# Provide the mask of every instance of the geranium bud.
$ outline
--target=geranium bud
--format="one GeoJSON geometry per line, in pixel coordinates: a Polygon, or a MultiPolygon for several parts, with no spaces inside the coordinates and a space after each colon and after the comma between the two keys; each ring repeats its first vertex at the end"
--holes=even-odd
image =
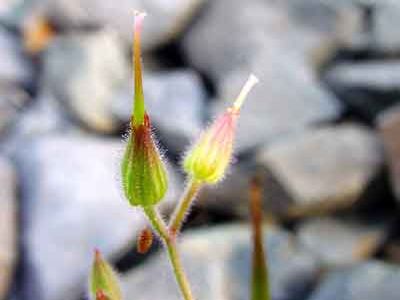
{"type": "Polygon", "coordinates": [[[120,288],[115,273],[111,267],[102,257],[99,251],[96,248],[95,255],[90,277],[90,293],[93,299],[100,300],[98,299],[109,300],[121,300],[122,298],[120,288]]]}
{"type": "Polygon", "coordinates": [[[142,13],[135,13],[134,38],[133,53],[135,90],[133,111],[130,125],[131,129],[128,138],[128,140],[121,166],[123,187],[125,195],[132,205],[139,205],[144,207],[158,203],[164,196],[167,190],[167,174],[154,138],[152,134],[150,120],[145,109],[142,82],[142,75],[140,45],[140,36],[143,19],[145,15],[142,13]]]}
{"type": "Polygon", "coordinates": [[[137,250],[140,254],[144,254],[147,253],[150,248],[151,248],[153,240],[153,235],[151,230],[147,227],[143,229],[140,234],[137,241],[137,250]]]}
{"type": "Polygon", "coordinates": [[[186,172],[191,175],[194,179],[198,181],[212,184],[217,182],[222,179],[231,160],[237,120],[239,115],[240,108],[251,89],[259,80],[251,74],[241,91],[233,106],[229,108],[211,124],[211,126],[202,133],[199,139],[185,157],[183,165],[186,172]]]}

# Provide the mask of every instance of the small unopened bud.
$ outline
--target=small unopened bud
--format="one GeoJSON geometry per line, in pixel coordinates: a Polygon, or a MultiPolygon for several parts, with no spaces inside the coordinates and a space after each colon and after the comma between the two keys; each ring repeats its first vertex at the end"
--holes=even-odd
{"type": "Polygon", "coordinates": [[[222,179],[231,160],[237,120],[239,115],[240,108],[251,89],[259,80],[253,75],[251,75],[241,91],[233,106],[229,108],[211,124],[211,126],[202,133],[199,139],[191,150],[187,153],[183,164],[185,171],[198,181],[212,184],[217,182],[222,179]]]}
{"type": "Polygon", "coordinates": [[[168,187],[166,171],[162,159],[151,131],[150,119],[145,110],[142,81],[141,57],[140,48],[140,36],[144,14],[135,12],[134,40],[134,53],[133,57],[134,67],[134,75],[135,87],[134,104],[131,121],[131,130],[129,134],[128,141],[121,167],[124,194],[132,205],[148,206],[156,204],[164,197],[168,187]]]}
{"type": "Polygon", "coordinates": [[[90,288],[90,293],[92,298],[98,300],[121,300],[122,298],[120,288],[115,273],[111,267],[102,257],[98,249],[95,250],[95,255],[89,282],[90,288]]]}
{"type": "Polygon", "coordinates": [[[99,291],[97,291],[96,294],[96,300],[110,300],[110,298],[101,290],[99,291]]]}
{"type": "Polygon", "coordinates": [[[140,234],[137,241],[137,250],[140,254],[144,254],[147,253],[150,248],[151,248],[153,240],[153,235],[151,230],[147,227],[143,229],[140,234]]]}

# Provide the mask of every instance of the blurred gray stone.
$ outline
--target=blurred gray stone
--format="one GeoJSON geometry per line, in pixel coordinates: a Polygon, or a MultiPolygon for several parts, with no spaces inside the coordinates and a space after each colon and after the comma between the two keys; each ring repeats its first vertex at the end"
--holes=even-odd
{"type": "MultiPolygon", "coordinates": [[[[326,43],[336,43],[343,47],[353,47],[362,41],[364,28],[363,12],[357,4],[357,0],[353,1],[343,0],[335,0],[331,1],[323,0],[284,0],[282,1],[276,1],[288,9],[289,15],[293,22],[298,25],[319,35],[320,42],[327,38],[326,43]]],[[[296,30],[302,31],[301,27],[296,30]]]]}
{"type": "Polygon", "coordinates": [[[24,108],[20,110],[15,121],[8,129],[2,142],[0,145],[0,151],[12,157],[16,153],[18,148],[23,146],[26,141],[35,137],[57,133],[65,133],[73,131],[79,131],[79,128],[73,124],[72,120],[68,118],[60,102],[49,95],[41,94],[24,108]]]}
{"type": "Polygon", "coordinates": [[[0,2],[0,18],[1,18],[10,14],[14,7],[23,0],[4,0],[0,2]]]}
{"type": "Polygon", "coordinates": [[[263,211],[269,216],[282,216],[292,204],[292,200],[290,196],[282,187],[271,174],[270,170],[261,170],[252,163],[241,162],[235,164],[229,169],[225,178],[215,186],[205,186],[199,193],[195,206],[215,213],[224,216],[233,216],[245,219],[249,218],[249,185],[252,179],[257,176],[261,182],[263,189],[263,211]]]}
{"type": "Polygon", "coordinates": [[[260,78],[260,83],[250,95],[248,100],[243,106],[237,140],[237,149],[245,151],[293,131],[300,130],[311,124],[335,119],[341,112],[340,104],[335,97],[320,86],[309,62],[315,53],[328,46],[319,39],[320,35],[324,41],[327,35],[313,32],[291,21],[287,9],[261,0],[241,1],[232,6],[228,0],[212,1],[199,20],[186,35],[183,42],[184,49],[190,62],[199,69],[216,81],[219,97],[225,101],[217,105],[216,111],[220,111],[235,99],[241,87],[251,72],[260,78]],[[205,48],[204,45],[213,45],[205,48]]]}
{"type": "Polygon", "coordinates": [[[9,289],[12,278],[14,274],[14,266],[16,262],[18,253],[17,244],[18,239],[17,232],[17,183],[15,171],[10,162],[0,155],[0,180],[1,184],[0,193],[0,299],[5,299],[5,296],[9,289]]]}
{"type": "Polygon", "coordinates": [[[21,114],[21,116],[16,125],[18,134],[28,137],[38,136],[44,134],[65,131],[73,126],[66,116],[62,106],[58,101],[49,95],[42,94],[38,96],[34,103],[21,114]]]}
{"type": "MultiPolygon", "coordinates": [[[[217,0],[209,3],[198,20],[185,36],[183,43],[184,48],[191,63],[200,69],[219,79],[224,76],[232,70],[238,69],[258,59],[260,55],[266,52],[270,55],[277,54],[276,52],[270,53],[274,49],[279,49],[283,54],[276,56],[275,59],[283,59],[289,55],[299,56],[311,63],[314,59],[321,62],[332,54],[340,42],[340,36],[352,36],[351,32],[360,32],[360,21],[353,21],[360,18],[360,12],[351,4],[336,5],[334,1],[282,1],[274,1],[252,0],[231,4],[230,0],[217,0]],[[212,47],[204,47],[204,45],[212,45],[212,47]],[[347,32],[344,35],[341,31],[347,32]]],[[[268,65],[263,65],[258,67],[267,69],[268,65]]]]}
{"type": "Polygon", "coordinates": [[[400,105],[398,105],[392,108],[391,108],[380,114],[377,120],[378,127],[379,127],[384,146],[387,159],[389,166],[391,177],[391,183],[396,196],[399,202],[400,200],[400,105]]]}
{"type": "Polygon", "coordinates": [[[391,59],[389,60],[375,60],[364,62],[359,62],[355,63],[349,62],[337,64],[325,73],[324,78],[326,82],[344,102],[350,109],[354,113],[361,116],[370,121],[373,121],[379,112],[399,101],[400,97],[400,60],[391,59]]]}
{"type": "Polygon", "coordinates": [[[15,36],[5,30],[4,28],[0,27],[0,58],[1,56],[0,65],[0,84],[11,84],[16,85],[25,83],[30,81],[32,75],[31,71],[31,67],[24,57],[23,57],[21,45],[15,36]]]}
{"type": "Polygon", "coordinates": [[[80,27],[88,25],[103,26],[109,26],[116,30],[126,42],[126,44],[131,45],[132,39],[134,12],[136,10],[145,11],[148,15],[149,20],[145,22],[143,36],[143,45],[144,49],[150,49],[172,40],[178,36],[187,26],[199,9],[206,1],[202,0],[119,0],[117,6],[113,2],[101,0],[46,0],[38,2],[36,10],[40,11],[64,29],[80,27]]]}
{"type": "Polygon", "coordinates": [[[381,5],[377,5],[374,13],[374,17],[373,36],[375,41],[375,45],[378,49],[389,53],[393,52],[397,53],[400,49],[400,34],[397,29],[400,25],[400,3],[397,1],[390,1],[381,5]]]}
{"type": "MultiPolygon", "coordinates": [[[[87,271],[92,259],[93,250],[96,246],[108,257],[116,255],[132,244],[135,238],[146,222],[140,210],[131,207],[122,195],[118,178],[119,170],[119,160],[122,150],[122,144],[117,140],[105,140],[81,136],[65,135],[63,136],[48,136],[25,142],[18,154],[18,165],[21,176],[21,182],[23,210],[23,243],[26,253],[25,274],[23,284],[23,292],[31,298],[49,300],[77,299],[85,288],[87,271]]],[[[172,178],[166,203],[175,198],[177,179],[173,172],[172,178]]]]}
{"type": "Polygon", "coordinates": [[[362,126],[350,124],[333,127],[326,127],[310,130],[304,133],[293,136],[267,147],[259,152],[257,158],[259,163],[269,168],[277,179],[290,194],[296,203],[304,205],[321,204],[328,205],[336,203],[346,204],[358,200],[369,183],[377,174],[383,162],[381,146],[373,132],[362,126]]]}
{"type": "Polygon", "coordinates": [[[376,261],[371,261],[349,269],[328,274],[318,289],[311,296],[310,300],[377,300],[381,299],[390,300],[397,300],[400,293],[400,267],[376,261]]]}
{"type": "Polygon", "coordinates": [[[400,60],[389,59],[387,60],[373,60],[357,63],[346,62],[337,64],[327,72],[326,76],[327,80],[345,87],[352,88],[350,87],[377,90],[383,92],[387,91],[388,92],[395,91],[399,92],[400,88],[400,60]]]}
{"type": "Polygon", "coordinates": [[[360,222],[355,220],[344,220],[327,217],[308,220],[301,224],[298,231],[299,242],[311,252],[315,254],[324,264],[330,267],[340,267],[356,263],[366,259],[370,255],[381,245],[385,236],[384,226],[377,224],[374,225],[360,222]]]}
{"type": "Polygon", "coordinates": [[[45,55],[44,62],[44,74],[43,85],[45,89],[50,91],[56,98],[64,102],[82,123],[95,130],[102,132],[111,132],[117,129],[118,124],[113,121],[111,107],[115,91],[122,87],[129,75],[129,66],[119,40],[114,32],[110,30],[103,30],[95,33],[71,35],[58,38],[53,42],[45,55]]]}
{"type": "MultiPolygon", "coordinates": [[[[177,71],[145,74],[143,79],[146,108],[150,116],[152,123],[159,129],[158,132],[163,143],[168,149],[178,153],[187,147],[190,142],[201,130],[203,123],[205,93],[199,77],[195,72],[186,70],[177,71]]],[[[112,100],[112,112],[119,121],[129,122],[132,110],[133,102],[133,84],[129,84],[125,89],[120,91],[120,95],[116,97],[112,100]]]]}
{"type": "Polygon", "coordinates": [[[12,85],[6,84],[2,85],[0,82],[0,135],[7,128],[16,121],[20,111],[26,102],[28,101],[29,97],[26,93],[17,87],[12,85]]]}
{"type": "MultiPolygon", "coordinates": [[[[249,298],[249,282],[251,265],[250,254],[250,229],[242,225],[231,225],[208,229],[196,230],[183,235],[180,249],[196,299],[240,300],[249,298]]],[[[265,237],[265,245],[267,252],[270,277],[270,284],[272,291],[272,298],[276,300],[304,299],[318,276],[318,266],[314,258],[293,242],[291,236],[283,230],[272,228],[266,228],[265,237]]],[[[181,299],[178,289],[174,281],[166,255],[159,255],[148,263],[125,275],[122,282],[127,295],[135,295],[135,299],[142,300],[155,299],[176,300],[181,299]]]]}

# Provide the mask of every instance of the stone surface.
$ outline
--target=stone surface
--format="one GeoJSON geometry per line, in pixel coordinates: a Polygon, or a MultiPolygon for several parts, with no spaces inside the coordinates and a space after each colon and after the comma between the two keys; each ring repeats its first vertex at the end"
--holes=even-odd
{"type": "Polygon", "coordinates": [[[364,26],[363,13],[359,6],[357,1],[339,0],[330,1],[322,0],[285,0],[279,2],[284,8],[287,7],[291,19],[296,24],[319,35],[319,40],[322,41],[328,37],[334,43],[339,43],[341,47],[350,47],[355,46],[362,41],[363,37],[364,26]]]}
{"type": "MultiPolygon", "coordinates": [[[[20,147],[17,161],[22,180],[21,182],[23,210],[23,245],[26,252],[22,293],[29,298],[48,300],[77,299],[85,288],[87,270],[90,264],[94,247],[99,248],[108,257],[116,255],[131,245],[144,224],[145,220],[140,210],[130,207],[127,201],[123,199],[118,178],[119,170],[119,159],[122,149],[122,142],[81,136],[65,135],[63,136],[48,136],[25,142],[24,147],[20,147]]],[[[177,179],[172,172],[169,197],[175,197],[177,179]]]]}
{"type": "Polygon", "coordinates": [[[195,208],[205,209],[213,212],[221,216],[233,216],[241,218],[248,219],[249,215],[249,182],[256,176],[261,180],[263,188],[263,211],[269,216],[282,216],[292,204],[291,197],[287,193],[271,174],[270,170],[261,170],[251,163],[241,161],[232,165],[223,181],[214,186],[205,186],[198,195],[198,199],[195,203],[195,208]]]}
{"type": "Polygon", "coordinates": [[[27,102],[29,98],[27,94],[23,91],[16,87],[12,85],[6,84],[2,85],[0,82],[0,134],[12,124],[16,120],[23,105],[27,102]]]}
{"type": "Polygon", "coordinates": [[[0,84],[21,84],[29,82],[31,79],[31,67],[22,54],[22,49],[20,44],[16,37],[9,33],[4,28],[0,27],[0,58],[1,56],[0,65],[0,84]]]}
{"type": "Polygon", "coordinates": [[[15,171],[10,162],[0,155],[0,180],[1,184],[0,195],[0,299],[4,299],[10,287],[11,280],[14,273],[14,267],[17,257],[17,201],[16,196],[17,183],[15,171]]]}
{"type": "Polygon", "coordinates": [[[391,300],[397,300],[400,293],[400,286],[398,283],[400,279],[400,270],[398,266],[386,264],[382,262],[375,261],[371,261],[349,269],[332,273],[328,275],[317,290],[313,294],[309,300],[376,300],[380,299],[391,300]]]}
{"type": "Polygon", "coordinates": [[[14,8],[21,0],[3,0],[0,4],[0,18],[7,16],[11,13],[14,8]]]}
{"type": "Polygon", "coordinates": [[[392,105],[400,100],[400,61],[396,59],[391,59],[387,60],[374,60],[363,62],[349,62],[337,64],[326,72],[324,76],[325,81],[345,104],[349,109],[353,113],[360,116],[369,121],[373,121],[377,114],[386,108],[392,105]]]}
{"type": "Polygon", "coordinates": [[[293,131],[299,130],[311,124],[334,119],[340,114],[340,105],[335,97],[320,86],[308,62],[313,55],[309,54],[327,46],[321,40],[321,45],[315,42],[320,35],[305,29],[301,31],[290,19],[287,11],[276,5],[257,0],[242,2],[232,5],[226,0],[218,0],[211,3],[200,19],[187,34],[183,43],[184,48],[190,62],[209,76],[216,82],[219,98],[226,100],[216,105],[215,111],[220,111],[235,99],[241,87],[250,73],[255,73],[261,82],[250,95],[242,110],[237,142],[237,146],[240,151],[245,151],[293,131]],[[203,47],[204,43],[213,47],[203,47]]]}
{"type": "Polygon", "coordinates": [[[132,37],[134,10],[140,10],[145,11],[149,16],[149,22],[145,23],[143,35],[143,48],[148,49],[153,48],[169,41],[177,37],[186,27],[191,20],[193,16],[206,1],[204,0],[171,0],[167,1],[163,0],[120,0],[117,5],[111,2],[102,0],[46,0],[38,2],[36,9],[42,11],[46,16],[65,29],[90,25],[101,26],[108,26],[114,28],[130,46],[132,37]]]}
{"type": "MultiPolygon", "coordinates": [[[[311,62],[317,61],[321,62],[332,54],[342,39],[341,36],[349,36],[360,31],[360,22],[352,20],[361,19],[360,12],[352,4],[341,1],[272,1],[252,0],[231,5],[229,0],[217,0],[209,4],[192,28],[186,34],[183,43],[184,49],[188,56],[190,62],[200,69],[210,74],[214,77],[223,77],[232,70],[238,69],[258,59],[259,54],[266,52],[270,55],[277,55],[272,50],[277,48],[285,54],[274,58],[279,59],[292,55],[298,56],[311,62]],[[203,47],[204,44],[213,45],[212,47],[203,47]]],[[[267,65],[259,66],[260,70],[267,65]]]]}
{"type": "Polygon", "coordinates": [[[358,200],[370,181],[376,176],[381,166],[383,158],[380,144],[373,132],[364,127],[353,124],[347,124],[334,127],[325,127],[314,129],[278,142],[260,151],[257,158],[259,163],[269,168],[277,179],[291,195],[295,203],[303,205],[324,204],[328,205],[333,203],[350,204],[354,201],[358,200]]]}
{"type": "MultiPolygon", "coordinates": [[[[171,72],[151,73],[145,74],[143,79],[146,108],[153,124],[158,129],[157,134],[167,149],[178,153],[187,147],[190,141],[196,137],[202,128],[205,102],[205,93],[199,77],[195,72],[187,70],[180,70],[171,72]]],[[[111,100],[112,112],[119,121],[129,122],[133,104],[132,95],[134,89],[132,83],[119,93],[121,95],[111,100]]]]}
{"type": "Polygon", "coordinates": [[[393,189],[398,200],[400,201],[400,139],[399,141],[400,133],[400,104],[379,115],[377,122],[382,138],[387,159],[391,175],[391,181],[393,189]]]}
{"type": "Polygon", "coordinates": [[[361,222],[356,220],[350,220],[327,217],[308,220],[301,224],[298,231],[299,242],[311,252],[315,254],[324,264],[330,267],[340,267],[357,263],[365,259],[373,253],[382,242],[385,236],[385,227],[380,224],[369,224],[365,222],[361,222]]]}
{"type": "Polygon", "coordinates": [[[25,141],[35,137],[57,133],[65,133],[74,131],[81,132],[79,129],[67,116],[64,109],[60,103],[50,95],[41,94],[25,107],[19,110],[17,115],[18,117],[8,128],[0,145],[0,151],[12,157],[17,152],[19,147],[23,147],[25,141]]]}
{"type": "Polygon", "coordinates": [[[43,86],[66,105],[82,123],[91,128],[103,132],[111,132],[119,127],[111,116],[111,104],[116,91],[123,86],[129,75],[129,66],[119,40],[114,32],[110,30],[102,30],[94,33],[86,34],[69,35],[56,39],[49,48],[44,59],[44,73],[43,86]]]}
{"type": "Polygon", "coordinates": [[[400,33],[396,29],[400,24],[400,3],[396,1],[388,1],[388,2],[381,4],[376,5],[374,16],[373,35],[375,42],[375,46],[379,49],[389,53],[394,52],[398,52],[400,49],[400,33]]]}
{"type": "MultiPolygon", "coordinates": [[[[205,229],[189,232],[183,236],[181,244],[179,245],[188,275],[193,287],[193,292],[197,300],[207,299],[232,300],[247,299],[249,294],[250,258],[250,229],[241,225],[231,225],[209,229],[205,229]]],[[[270,284],[272,291],[272,297],[277,300],[304,299],[315,280],[318,272],[318,266],[314,258],[293,242],[290,235],[284,231],[278,229],[268,228],[266,232],[266,244],[269,260],[270,284]]],[[[127,295],[135,295],[137,300],[157,299],[174,300],[180,299],[179,292],[172,276],[167,257],[161,254],[148,263],[126,275],[122,282],[127,295]]]]}

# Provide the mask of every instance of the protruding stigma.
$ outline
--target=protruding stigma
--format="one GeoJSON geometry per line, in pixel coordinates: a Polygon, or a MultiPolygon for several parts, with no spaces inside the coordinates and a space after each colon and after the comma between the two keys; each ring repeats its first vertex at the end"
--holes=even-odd
{"type": "Polygon", "coordinates": [[[251,90],[259,81],[257,77],[253,74],[251,74],[246,82],[243,87],[234,103],[232,108],[236,111],[239,111],[241,107],[247,96],[251,90]]]}
{"type": "Polygon", "coordinates": [[[144,115],[145,111],[143,91],[142,80],[141,52],[141,35],[143,20],[146,15],[144,12],[134,11],[134,30],[133,53],[134,82],[135,90],[133,114],[134,118],[134,123],[138,125],[143,124],[144,120],[144,115]]]}

